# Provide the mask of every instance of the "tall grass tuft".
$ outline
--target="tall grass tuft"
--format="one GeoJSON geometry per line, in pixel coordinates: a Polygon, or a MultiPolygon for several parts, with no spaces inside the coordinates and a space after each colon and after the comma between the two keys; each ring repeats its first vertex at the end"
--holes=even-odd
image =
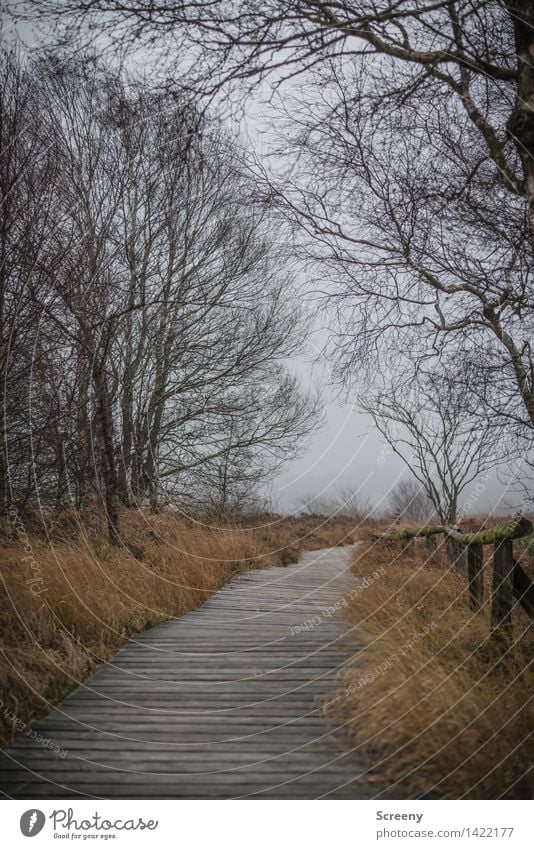
{"type": "Polygon", "coordinates": [[[228,522],[221,528],[171,514],[129,510],[122,517],[125,547],[111,547],[100,534],[97,519],[62,516],[53,524],[52,535],[26,531],[19,525],[11,540],[0,546],[0,606],[2,627],[0,635],[0,740],[6,742],[33,720],[46,713],[61,698],[111,656],[129,636],[201,605],[207,598],[237,572],[267,565],[286,565],[297,560],[301,550],[332,546],[350,539],[351,523],[347,520],[317,520],[268,516],[242,526],[228,522]]]}
{"type": "MultiPolygon", "coordinates": [[[[399,554],[399,546],[386,541],[364,543],[356,552],[353,569],[359,575],[381,568],[381,576],[353,597],[345,613],[351,630],[366,647],[355,654],[351,668],[343,675],[335,704],[339,720],[345,722],[354,746],[373,752],[374,766],[372,778],[388,787],[388,793],[411,798],[422,796],[459,799],[532,798],[532,771],[533,756],[532,663],[534,648],[532,626],[518,605],[514,611],[514,641],[501,647],[489,638],[489,602],[476,614],[469,609],[466,580],[449,566],[444,556],[436,567],[426,565],[424,544],[418,541],[415,555],[399,554]]],[[[490,562],[486,564],[486,599],[489,599],[490,562]]]]}

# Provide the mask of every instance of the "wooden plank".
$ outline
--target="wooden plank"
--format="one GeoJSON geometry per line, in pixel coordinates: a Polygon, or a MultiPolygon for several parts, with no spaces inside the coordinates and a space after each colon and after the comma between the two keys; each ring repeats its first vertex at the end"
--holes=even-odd
{"type": "Polygon", "coordinates": [[[363,798],[365,791],[353,784],[359,761],[346,756],[344,735],[325,718],[324,707],[335,695],[335,675],[350,659],[342,622],[337,615],[342,599],[359,584],[349,571],[348,551],[339,548],[306,554],[298,564],[243,573],[196,610],[132,638],[116,655],[34,728],[56,751],[23,735],[0,756],[0,788],[4,795],[19,798],[279,798],[363,798]]]}

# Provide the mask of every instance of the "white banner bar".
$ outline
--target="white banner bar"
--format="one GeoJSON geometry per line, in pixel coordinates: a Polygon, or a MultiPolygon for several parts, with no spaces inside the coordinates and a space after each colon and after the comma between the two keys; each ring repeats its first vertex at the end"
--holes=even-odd
{"type": "Polygon", "coordinates": [[[7,848],[32,846],[37,849],[68,844],[127,847],[193,847],[201,849],[284,849],[291,846],[319,849],[390,847],[401,849],[431,849],[486,846],[525,849],[532,845],[532,802],[510,801],[279,801],[268,800],[160,801],[98,801],[10,801],[2,802],[2,845],[7,848]]]}

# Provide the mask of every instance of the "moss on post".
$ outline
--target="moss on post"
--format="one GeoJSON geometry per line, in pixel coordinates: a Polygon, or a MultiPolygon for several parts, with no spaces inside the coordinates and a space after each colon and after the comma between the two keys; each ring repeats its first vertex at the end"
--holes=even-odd
{"type": "Polygon", "coordinates": [[[504,638],[509,639],[512,635],[513,585],[513,573],[515,565],[513,554],[513,543],[509,538],[495,542],[493,565],[492,596],[491,611],[491,623],[493,636],[500,639],[504,638]]]}
{"type": "Polygon", "coordinates": [[[472,534],[462,534],[452,529],[447,529],[447,535],[453,539],[466,544],[474,543],[487,544],[495,544],[504,540],[508,540],[517,539],[531,533],[533,529],[532,524],[529,520],[522,516],[514,516],[512,519],[497,526],[483,531],[472,534]]]}
{"type": "Polygon", "coordinates": [[[401,539],[409,539],[417,537],[426,537],[447,532],[447,528],[444,526],[426,526],[422,528],[406,528],[393,535],[394,538],[401,539]]]}
{"type": "Polygon", "coordinates": [[[395,539],[405,540],[417,537],[426,537],[437,534],[443,534],[447,537],[465,545],[473,543],[486,544],[494,544],[502,540],[511,539],[519,539],[533,534],[534,529],[532,523],[525,517],[516,515],[512,519],[492,528],[472,534],[464,534],[457,530],[446,526],[427,526],[420,528],[406,528],[391,536],[395,539]]]}

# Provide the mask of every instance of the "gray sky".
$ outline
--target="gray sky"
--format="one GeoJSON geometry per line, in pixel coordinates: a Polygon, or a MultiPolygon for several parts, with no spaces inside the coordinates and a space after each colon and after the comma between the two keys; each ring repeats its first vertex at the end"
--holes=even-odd
{"type": "MultiPolygon", "coordinates": [[[[318,325],[308,341],[308,349],[291,364],[305,386],[319,385],[325,401],[324,422],[318,433],[308,441],[300,457],[275,478],[272,489],[273,500],[281,510],[294,510],[310,497],[334,497],[342,491],[353,490],[366,502],[378,510],[386,509],[389,492],[399,480],[410,476],[405,464],[382,439],[373,427],[371,418],[356,409],[357,384],[347,393],[348,399],[344,404],[339,398],[339,390],[332,385],[330,366],[321,356],[321,351],[328,338],[327,329],[318,325]]],[[[259,89],[255,100],[249,100],[246,114],[239,129],[248,146],[269,169],[276,171],[278,162],[269,153],[280,141],[277,123],[276,101],[271,105],[268,86],[264,84],[259,89]]],[[[519,504],[521,499],[504,489],[496,474],[492,473],[483,480],[465,489],[464,500],[472,513],[494,510],[509,512],[509,504],[519,504]]],[[[317,312],[316,296],[310,295],[311,313],[317,312]]],[[[321,288],[328,291],[328,280],[322,279],[321,288]]],[[[284,94],[278,91],[278,100],[284,100],[284,94]]],[[[303,280],[302,289],[305,294],[307,287],[303,280]]]]}
{"type": "MultiPolygon", "coordinates": [[[[291,510],[298,508],[307,496],[334,496],[342,490],[350,489],[360,494],[363,501],[380,510],[387,506],[388,493],[401,478],[409,476],[402,462],[381,439],[372,426],[370,418],[356,411],[350,401],[342,403],[331,383],[328,365],[324,362],[318,362],[318,355],[327,335],[325,330],[318,327],[310,339],[307,350],[290,364],[291,369],[297,373],[305,387],[320,386],[325,405],[323,426],[304,446],[299,458],[284,469],[273,481],[271,495],[279,510],[291,510]]],[[[521,499],[505,489],[495,473],[465,491],[464,500],[472,513],[494,510],[509,511],[511,505],[519,505],[521,499]]],[[[267,89],[260,89],[256,100],[249,102],[245,116],[240,126],[240,134],[261,159],[265,157],[271,143],[266,98],[267,89]]],[[[26,25],[9,26],[10,34],[15,30],[28,49],[39,48],[43,43],[42,35],[26,25]]],[[[145,73],[154,63],[149,52],[140,51],[135,58],[137,69],[144,67],[145,73]]]]}
{"type": "MultiPolygon", "coordinates": [[[[273,481],[272,497],[279,510],[294,510],[310,497],[335,497],[345,490],[354,491],[373,508],[381,511],[387,507],[388,493],[400,479],[410,477],[405,465],[373,428],[370,417],[357,411],[355,402],[342,403],[330,381],[328,368],[316,362],[316,356],[311,352],[308,358],[304,356],[291,364],[305,385],[320,385],[324,400],[324,420],[321,428],[306,444],[299,458],[287,466],[273,481]]],[[[475,514],[488,511],[509,512],[511,507],[520,506],[522,499],[501,481],[494,471],[467,488],[461,501],[466,506],[466,512],[475,514]]]]}

